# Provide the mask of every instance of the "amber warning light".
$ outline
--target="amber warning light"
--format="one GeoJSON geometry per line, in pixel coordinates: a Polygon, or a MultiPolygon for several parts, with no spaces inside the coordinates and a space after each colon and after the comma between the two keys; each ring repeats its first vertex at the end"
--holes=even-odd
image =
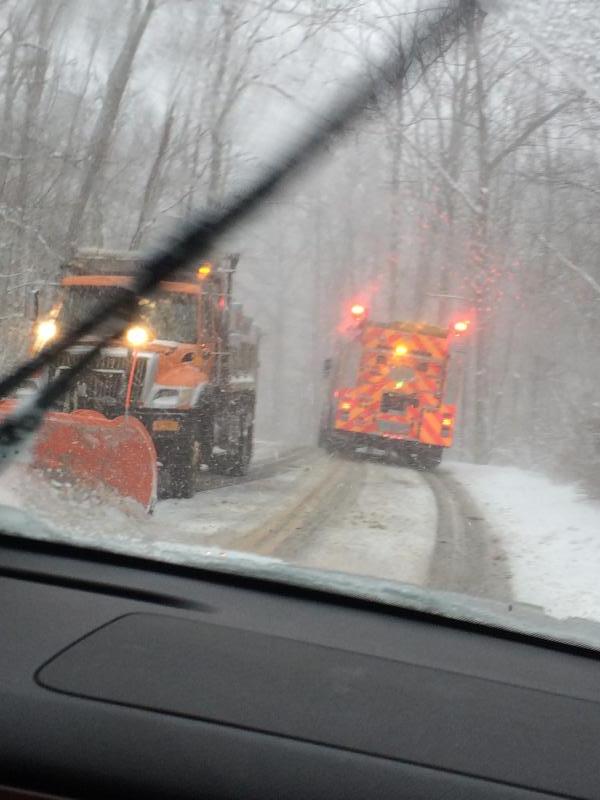
{"type": "Polygon", "coordinates": [[[209,262],[203,262],[199,267],[197,273],[199,278],[202,279],[206,278],[211,275],[212,271],[212,264],[209,262]]]}
{"type": "Polygon", "coordinates": [[[453,331],[458,335],[466,333],[471,325],[470,320],[460,320],[455,322],[453,326],[453,331]]]}

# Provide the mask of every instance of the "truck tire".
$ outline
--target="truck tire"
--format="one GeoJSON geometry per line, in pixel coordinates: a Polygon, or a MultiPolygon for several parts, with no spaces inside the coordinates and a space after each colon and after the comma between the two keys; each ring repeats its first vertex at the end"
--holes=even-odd
{"type": "Polygon", "coordinates": [[[325,428],[320,428],[318,436],[318,447],[323,449],[327,452],[331,452],[331,445],[329,429],[325,428]]]}
{"type": "Polygon", "coordinates": [[[164,467],[159,474],[159,496],[163,499],[169,498],[186,499],[193,497],[196,489],[196,477],[200,470],[201,452],[201,443],[195,440],[185,448],[185,453],[180,453],[176,462],[164,467]]]}
{"type": "Polygon", "coordinates": [[[225,453],[214,456],[211,461],[211,470],[218,473],[235,476],[242,476],[246,474],[252,457],[253,447],[253,409],[247,406],[243,406],[237,410],[237,420],[230,430],[230,439],[225,453]]]}
{"type": "Polygon", "coordinates": [[[409,456],[409,461],[417,470],[426,471],[431,471],[440,465],[444,448],[440,446],[430,445],[424,445],[420,444],[412,449],[409,456]]]}
{"type": "Polygon", "coordinates": [[[169,467],[169,479],[170,487],[169,496],[173,498],[183,498],[187,499],[193,497],[195,493],[195,470],[192,464],[180,464],[169,467]]]}
{"type": "Polygon", "coordinates": [[[237,476],[246,475],[251,461],[253,449],[253,421],[250,415],[245,420],[243,415],[240,421],[241,430],[240,439],[235,452],[232,455],[229,470],[229,474],[237,476]]]}
{"type": "Polygon", "coordinates": [[[440,446],[429,446],[427,452],[425,456],[425,470],[432,470],[436,468],[440,465],[442,458],[444,448],[440,446]]]}
{"type": "Polygon", "coordinates": [[[236,476],[242,476],[247,473],[252,456],[253,448],[253,414],[251,410],[247,408],[242,408],[239,416],[238,425],[238,433],[237,440],[232,443],[232,448],[227,457],[226,469],[228,474],[236,476]]]}
{"type": "Polygon", "coordinates": [[[330,430],[322,432],[319,437],[319,446],[327,453],[332,455],[338,453],[340,450],[339,442],[336,442],[335,438],[332,434],[330,430]]]}

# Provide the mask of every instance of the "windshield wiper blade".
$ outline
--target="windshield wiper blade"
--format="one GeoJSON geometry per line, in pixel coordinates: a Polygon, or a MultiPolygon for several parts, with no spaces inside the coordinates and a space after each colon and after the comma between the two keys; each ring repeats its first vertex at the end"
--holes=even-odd
{"type": "Polygon", "coordinates": [[[322,123],[289,145],[272,164],[243,191],[225,201],[220,208],[201,211],[163,246],[144,259],[131,287],[116,293],[115,297],[103,303],[82,323],[0,381],[0,397],[7,396],[81,338],[103,326],[97,347],[78,358],[70,368],[52,380],[28,403],[10,414],[0,425],[0,469],[10,463],[41,423],[45,412],[69,387],[75,377],[82,371],[105,344],[123,334],[135,311],[138,299],[152,291],[162,281],[195,258],[205,257],[224,234],[241,222],[313,158],[333,135],[340,132],[391,85],[403,82],[414,68],[424,67],[431,58],[436,59],[480,10],[477,0],[456,0],[441,10],[426,12],[427,21],[416,30],[407,50],[401,46],[399,37],[398,48],[384,59],[377,67],[357,77],[353,84],[355,88],[333,106],[327,114],[321,115],[322,123]]]}

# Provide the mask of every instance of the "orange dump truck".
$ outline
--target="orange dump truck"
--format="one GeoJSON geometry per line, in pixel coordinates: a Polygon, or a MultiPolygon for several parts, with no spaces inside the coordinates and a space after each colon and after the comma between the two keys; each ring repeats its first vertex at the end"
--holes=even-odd
{"type": "MultiPolygon", "coordinates": [[[[151,482],[158,483],[159,496],[191,497],[202,464],[217,472],[244,474],[251,459],[255,405],[258,340],[257,329],[231,299],[233,274],[239,257],[230,256],[193,266],[168,282],[163,282],[152,296],[140,300],[136,316],[122,339],[111,342],[74,381],[68,394],[60,400],[42,429],[35,455],[42,466],[74,473],[76,478],[106,483],[121,494],[135,497],[146,505],[151,482]]],[[[88,316],[97,304],[128,283],[141,258],[134,252],[81,251],[65,267],[56,304],[47,318],[36,320],[33,330],[33,349],[38,349],[88,316]]],[[[65,351],[38,382],[69,368],[74,358],[93,345],[93,337],[65,351]]]]}
{"type": "MultiPolygon", "coordinates": [[[[419,468],[432,469],[440,463],[443,451],[452,445],[456,410],[455,405],[445,402],[450,340],[469,323],[458,323],[450,329],[422,323],[406,322],[377,323],[362,319],[357,327],[340,346],[336,358],[325,363],[329,379],[325,409],[321,423],[320,443],[329,450],[369,447],[391,451],[404,455],[419,468]]],[[[363,313],[362,307],[355,308],[363,313]]]]}

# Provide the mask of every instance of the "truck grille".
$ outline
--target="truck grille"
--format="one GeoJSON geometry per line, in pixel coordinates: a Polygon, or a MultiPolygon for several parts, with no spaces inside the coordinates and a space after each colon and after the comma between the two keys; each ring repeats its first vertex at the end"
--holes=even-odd
{"type": "MultiPolygon", "coordinates": [[[[131,355],[126,351],[102,350],[78,377],[70,387],[69,392],[58,401],[55,408],[61,411],[69,412],[79,409],[86,409],[99,411],[109,417],[119,416],[124,411],[127,386],[131,367],[131,355]]],[[[131,402],[132,408],[139,404],[144,384],[148,362],[146,358],[138,358],[136,362],[132,387],[131,402]]],[[[64,370],[70,369],[73,364],[82,354],[84,350],[70,350],[62,353],[52,367],[52,379],[64,370]]]]}

